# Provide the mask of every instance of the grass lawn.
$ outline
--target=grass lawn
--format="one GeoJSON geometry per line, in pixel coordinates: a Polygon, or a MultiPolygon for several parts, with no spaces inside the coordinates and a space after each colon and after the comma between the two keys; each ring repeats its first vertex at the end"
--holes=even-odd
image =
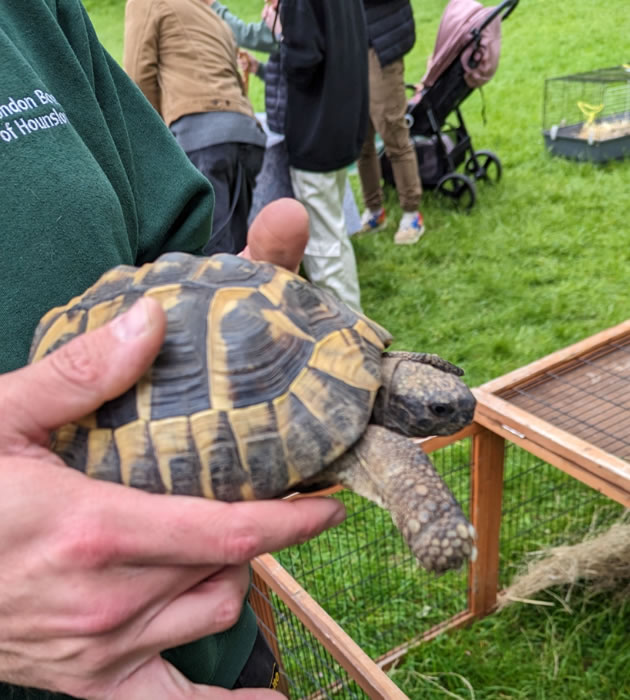
{"type": "MultiPolygon", "coordinates": [[[[399,213],[395,192],[386,192],[390,225],[385,232],[354,240],[366,313],[385,325],[396,336],[395,348],[436,352],[465,368],[467,381],[474,386],[629,318],[630,206],[630,160],[599,165],[572,162],[546,154],[541,133],[545,79],[630,62],[630,15],[627,0],[575,0],[559,4],[544,0],[523,0],[504,24],[501,59],[496,77],[481,90],[474,91],[462,109],[476,149],[492,149],[503,162],[503,178],[496,186],[479,184],[477,204],[469,215],[452,212],[433,192],[426,192],[422,205],[428,232],[416,246],[393,246],[392,239],[399,213]]],[[[515,606],[466,630],[446,635],[408,655],[392,675],[411,698],[501,698],[553,700],[630,699],[630,604],[609,593],[594,594],[577,590],[568,608],[515,606]]],[[[417,26],[417,44],[405,61],[409,83],[421,79],[446,0],[412,0],[417,26]]],[[[118,60],[122,55],[123,0],[84,0],[103,42],[118,60]]],[[[227,0],[229,8],[252,21],[259,17],[261,0],[227,0]]],[[[256,108],[262,110],[262,86],[252,77],[251,96],[256,108]]],[[[571,521],[562,526],[570,532],[571,521]]]]}

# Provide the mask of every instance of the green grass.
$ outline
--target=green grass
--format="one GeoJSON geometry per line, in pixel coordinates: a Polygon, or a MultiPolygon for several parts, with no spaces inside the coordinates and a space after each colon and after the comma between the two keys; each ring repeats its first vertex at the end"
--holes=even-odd
{"type": "MultiPolygon", "coordinates": [[[[511,698],[570,699],[630,698],[629,676],[630,652],[627,631],[630,627],[630,605],[614,592],[596,594],[581,584],[571,589],[560,587],[531,596],[555,607],[516,605],[475,623],[471,628],[453,631],[409,652],[389,674],[410,698],[511,698]],[[604,636],[607,652],[598,654],[604,636]]],[[[279,560],[359,645],[375,659],[466,609],[466,573],[452,572],[438,578],[419,570],[385,512],[345,491],[341,495],[349,515],[343,526],[309,542],[278,554],[279,560]]],[[[521,449],[512,446],[506,452],[505,479],[500,557],[500,584],[506,585],[528,560],[530,554],[558,544],[571,544],[619,519],[621,507],[521,449]]],[[[464,441],[432,454],[432,459],[467,512],[469,445],[464,441]]],[[[285,644],[300,691],[294,697],[306,697],[323,685],[299,672],[315,665],[302,640],[309,636],[303,634],[285,644]]],[[[279,635],[284,636],[284,624],[278,615],[279,635]]]]}
{"type": "MultiPolygon", "coordinates": [[[[422,206],[428,231],[422,241],[413,247],[394,247],[392,238],[400,212],[394,191],[387,192],[390,225],[384,233],[355,240],[364,310],[391,330],[397,348],[429,349],[465,366],[470,384],[478,384],[627,318],[626,270],[629,260],[627,205],[628,161],[599,166],[551,157],[545,152],[541,132],[544,78],[625,62],[630,21],[624,1],[551,3],[547,0],[523,0],[503,26],[502,54],[497,75],[481,90],[476,90],[464,104],[463,111],[475,148],[493,150],[503,162],[503,177],[497,186],[479,184],[477,205],[469,216],[453,212],[432,192],[426,192],[422,206]],[[482,118],[482,100],[485,104],[486,124],[482,118]]],[[[405,61],[408,81],[420,79],[432,47],[445,0],[414,1],[419,40],[405,61]]],[[[116,59],[122,59],[123,0],[90,0],[85,2],[102,39],[116,59]]],[[[229,7],[248,20],[259,18],[259,0],[231,0],[229,7]]],[[[262,109],[262,86],[259,80],[250,80],[251,97],[257,109],[262,109]]],[[[353,176],[355,192],[360,190],[353,176]]]]}
{"type": "Polygon", "coordinates": [[[125,4],[124,0],[83,0],[83,3],[88,12],[102,43],[117,61],[122,64],[123,48],[123,35],[125,8],[125,4]]]}
{"type": "MultiPolygon", "coordinates": [[[[452,212],[432,191],[425,194],[422,205],[428,232],[415,247],[395,247],[391,241],[400,212],[394,191],[386,192],[390,226],[383,233],[354,240],[365,312],[388,327],[396,338],[395,347],[436,352],[465,367],[468,382],[475,386],[628,318],[629,215],[630,160],[602,165],[580,164],[547,155],[541,135],[545,78],[629,62],[630,17],[626,0],[554,2],[547,0],[523,0],[503,26],[502,52],[497,76],[463,104],[463,113],[475,148],[493,150],[503,162],[503,178],[496,186],[479,184],[477,206],[467,215],[452,212]]],[[[411,698],[585,700],[630,699],[630,605],[609,593],[593,594],[578,587],[567,609],[516,605],[467,629],[443,636],[407,655],[391,675],[411,698]]],[[[518,535],[528,519],[536,524],[542,501],[521,509],[519,528],[506,518],[501,572],[512,573],[527,551],[583,531],[596,509],[607,509],[603,499],[573,510],[568,479],[552,475],[544,482],[558,484],[545,498],[545,513],[566,513],[525,535],[518,535]]],[[[430,618],[449,584],[458,596],[459,579],[444,579],[440,591],[423,578],[413,592],[406,578],[396,582],[386,607],[401,603],[400,620],[420,625],[430,618]],[[428,598],[418,606],[411,598],[424,590],[428,598]]],[[[445,0],[412,0],[417,24],[417,44],[406,60],[407,81],[418,81],[431,51],[445,0]]],[[[104,44],[119,61],[122,56],[123,0],[86,0],[86,4],[104,44]]],[[[378,527],[376,534],[351,524],[330,541],[330,551],[338,550],[350,531],[359,533],[345,544],[349,552],[367,541],[375,563],[382,543],[393,538],[386,522],[364,521],[365,527],[378,527]]],[[[313,579],[321,595],[359,565],[351,557],[332,569],[332,581],[313,579]]],[[[247,19],[258,19],[261,0],[227,0],[228,7],[247,19]]],[[[377,608],[356,623],[356,636],[375,634],[365,624],[386,625],[377,608]]],[[[520,503],[542,485],[516,481],[507,490],[520,503]]],[[[262,85],[253,78],[249,84],[255,108],[262,109],[262,85]]],[[[333,601],[344,624],[353,625],[352,607],[333,601]]],[[[404,550],[385,553],[390,563],[400,561],[404,550]]],[[[296,555],[290,551],[281,555],[289,564],[296,555]]],[[[450,610],[448,597],[439,610],[450,610]]]]}
{"type": "Polygon", "coordinates": [[[501,698],[520,700],[563,698],[591,700],[617,700],[630,697],[628,643],[628,622],[630,618],[630,600],[611,600],[610,594],[579,595],[575,605],[568,611],[536,606],[510,608],[456,634],[443,635],[429,644],[423,646],[420,652],[408,657],[391,676],[411,698],[438,699],[449,697],[482,700],[501,698]]]}

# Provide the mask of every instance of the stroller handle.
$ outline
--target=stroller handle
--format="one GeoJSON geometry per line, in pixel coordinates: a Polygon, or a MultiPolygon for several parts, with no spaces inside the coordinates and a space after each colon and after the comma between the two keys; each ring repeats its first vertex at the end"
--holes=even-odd
{"type": "Polygon", "coordinates": [[[505,0],[499,7],[506,10],[502,16],[502,20],[505,20],[512,12],[518,4],[519,0],[505,0]]]}
{"type": "MultiPolygon", "coordinates": [[[[474,43],[476,49],[479,47],[481,41],[482,33],[486,27],[498,17],[503,21],[511,14],[518,4],[519,0],[505,0],[494,8],[480,25],[474,28],[471,32],[472,37],[465,47],[467,47],[474,43]]],[[[473,51],[468,61],[468,65],[474,68],[477,64],[477,59],[473,51]]]]}
{"type": "Polygon", "coordinates": [[[480,32],[488,26],[497,16],[501,15],[501,20],[504,20],[511,14],[518,4],[519,0],[505,0],[497,6],[488,16],[480,26],[476,28],[476,32],[480,32]]]}

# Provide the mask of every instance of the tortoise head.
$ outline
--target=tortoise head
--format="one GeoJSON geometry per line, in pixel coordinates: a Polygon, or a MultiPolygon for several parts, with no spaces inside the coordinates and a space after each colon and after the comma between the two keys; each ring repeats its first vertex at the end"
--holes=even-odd
{"type": "Polygon", "coordinates": [[[403,435],[411,437],[426,437],[432,435],[451,435],[472,422],[476,403],[474,396],[468,387],[460,378],[462,370],[436,356],[418,353],[392,352],[383,354],[382,367],[382,385],[378,393],[370,422],[389,428],[403,435]]]}

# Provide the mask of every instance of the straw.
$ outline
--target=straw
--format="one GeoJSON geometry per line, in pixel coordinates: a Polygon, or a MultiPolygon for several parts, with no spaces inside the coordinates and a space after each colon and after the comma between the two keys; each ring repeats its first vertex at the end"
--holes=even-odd
{"type": "MultiPolygon", "coordinates": [[[[621,582],[630,581],[630,523],[617,522],[609,530],[571,546],[558,546],[545,551],[541,557],[529,563],[526,572],[516,577],[509,587],[499,594],[498,610],[514,602],[538,605],[555,605],[548,601],[534,599],[535,594],[548,588],[567,584],[571,587],[579,582],[588,582],[588,587],[598,591],[617,587],[621,582]]],[[[630,595],[630,585],[624,592],[630,595]]],[[[570,589],[567,593],[567,600],[570,593],[570,589]]]]}

